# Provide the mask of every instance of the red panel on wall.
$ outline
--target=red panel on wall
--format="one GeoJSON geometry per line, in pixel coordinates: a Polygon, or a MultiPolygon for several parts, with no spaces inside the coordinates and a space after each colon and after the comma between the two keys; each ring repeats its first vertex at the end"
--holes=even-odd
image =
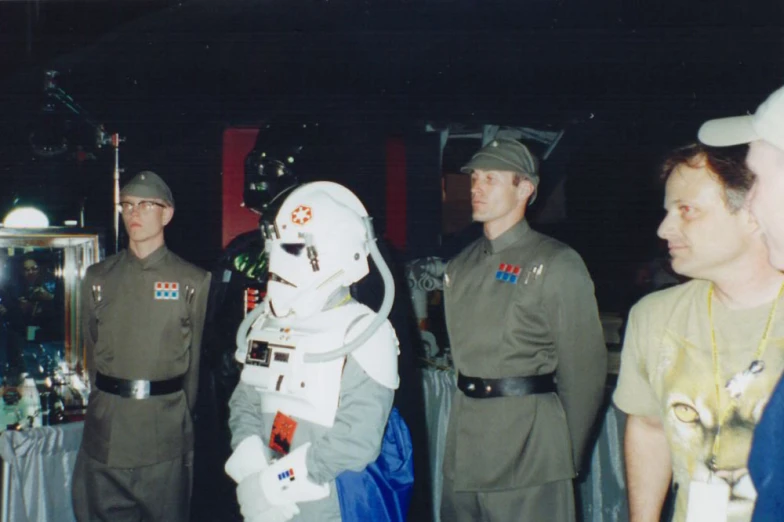
{"type": "MultiPolygon", "coordinates": [[[[227,128],[223,134],[222,185],[222,245],[224,249],[237,235],[257,228],[259,219],[257,214],[242,207],[244,183],[244,162],[247,154],[254,148],[259,128],[227,128]]],[[[406,149],[404,140],[399,138],[389,138],[386,143],[386,237],[392,245],[402,250],[406,244],[406,206],[407,202],[406,171],[406,149]]]]}
{"type": "Polygon", "coordinates": [[[223,134],[222,183],[222,247],[226,247],[230,241],[240,234],[258,228],[259,215],[242,207],[244,183],[244,162],[247,155],[254,147],[259,130],[258,128],[227,128],[223,134]]]}

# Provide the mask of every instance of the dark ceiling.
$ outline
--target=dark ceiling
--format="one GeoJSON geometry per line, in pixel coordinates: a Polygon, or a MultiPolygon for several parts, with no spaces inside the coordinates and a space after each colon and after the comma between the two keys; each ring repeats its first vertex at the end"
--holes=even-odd
{"type": "MultiPolygon", "coordinates": [[[[182,120],[261,118],[271,112],[329,111],[428,118],[468,118],[518,121],[521,117],[555,123],[588,112],[629,117],[668,115],[682,111],[716,113],[748,108],[749,100],[757,100],[782,77],[782,10],[779,2],[618,2],[519,1],[339,2],[234,0],[230,2],[194,0],[179,2],[77,2],[3,3],[2,26],[11,63],[5,70],[36,71],[28,66],[53,66],[62,72],[62,84],[78,95],[82,104],[116,120],[142,117],[148,111],[182,120]]],[[[30,92],[29,79],[4,89],[3,99],[18,107],[19,97],[30,92]]]]}
{"type": "Polygon", "coordinates": [[[784,29],[781,2],[596,0],[592,2],[531,0],[507,1],[432,0],[343,2],[339,1],[186,0],[179,2],[0,2],[0,41],[4,74],[0,86],[0,109],[7,123],[1,131],[0,164],[24,164],[23,127],[39,115],[44,69],[59,70],[58,82],[94,119],[126,137],[122,162],[127,169],[155,165],[172,171],[176,191],[188,185],[183,223],[191,225],[178,240],[189,244],[204,223],[208,245],[191,256],[206,262],[215,256],[217,205],[207,194],[220,189],[220,131],[228,125],[253,124],[275,117],[340,120],[364,127],[381,127],[403,133],[422,122],[494,123],[558,128],[581,121],[582,145],[562,167],[570,169],[570,217],[582,227],[574,235],[605,252],[593,266],[618,257],[617,244],[643,252],[653,241],[660,203],[647,180],[664,150],[693,139],[698,125],[706,118],[750,111],[784,79],[784,29]]]}

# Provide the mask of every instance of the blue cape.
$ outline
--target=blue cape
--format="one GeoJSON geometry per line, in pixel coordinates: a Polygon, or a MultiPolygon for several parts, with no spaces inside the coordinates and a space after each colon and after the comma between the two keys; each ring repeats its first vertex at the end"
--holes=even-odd
{"type": "Polygon", "coordinates": [[[757,522],[779,522],[784,519],[784,378],[781,378],[769,399],[760,421],[756,426],[748,463],[749,472],[758,494],[752,521],[757,522]]]}
{"type": "Polygon", "coordinates": [[[345,471],[336,478],[336,485],[343,522],[405,522],[412,494],[414,476],[413,459],[413,447],[409,430],[396,408],[393,408],[387,424],[379,457],[362,472],[345,471]]]}

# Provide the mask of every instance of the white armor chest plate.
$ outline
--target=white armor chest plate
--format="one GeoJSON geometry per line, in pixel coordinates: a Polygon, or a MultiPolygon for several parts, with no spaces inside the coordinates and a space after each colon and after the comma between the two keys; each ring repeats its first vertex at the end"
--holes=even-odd
{"type": "Polygon", "coordinates": [[[253,327],[248,337],[248,346],[244,354],[239,350],[235,356],[244,364],[241,380],[257,389],[261,395],[262,412],[269,413],[280,412],[328,427],[333,426],[339,399],[342,373],[345,357],[322,363],[304,363],[304,354],[327,352],[343,344],[348,326],[360,315],[368,310],[364,307],[347,305],[298,321],[267,316],[260,318],[253,327]]]}

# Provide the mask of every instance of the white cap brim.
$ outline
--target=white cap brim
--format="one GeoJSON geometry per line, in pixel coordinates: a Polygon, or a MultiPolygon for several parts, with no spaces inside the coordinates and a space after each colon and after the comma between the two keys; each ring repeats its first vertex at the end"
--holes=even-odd
{"type": "Polygon", "coordinates": [[[745,144],[760,139],[752,124],[752,115],[745,115],[743,116],[731,117],[711,120],[704,123],[700,128],[698,132],[698,137],[699,141],[708,146],[721,147],[745,144]]]}

